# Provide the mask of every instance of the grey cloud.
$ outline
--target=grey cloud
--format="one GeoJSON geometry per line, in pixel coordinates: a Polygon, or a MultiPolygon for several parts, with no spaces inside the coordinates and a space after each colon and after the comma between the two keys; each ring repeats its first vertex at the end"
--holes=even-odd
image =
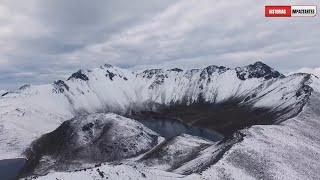
{"type": "MultiPolygon", "coordinates": [[[[254,3],[249,0],[240,0],[236,2],[232,2],[221,0],[204,0],[200,1],[194,0],[167,1],[159,0],[99,0],[95,1],[83,0],[33,0],[27,1],[5,0],[1,5],[12,11],[2,17],[0,12],[0,25],[12,30],[11,33],[0,31],[0,82],[0,88],[25,80],[34,83],[48,83],[79,68],[91,68],[107,62],[122,67],[136,69],[148,65],[185,67],[183,68],[198,67],[214,64],[233,67],[248,64],[254,61],[261,60],[283,71],[289,71],[305,67],[320,67],[319,57],[320,45],[315,38],[320,36],[318,18],[270,19],[264,17],[264,1],[254,3]],[[18,73],[34,72],[34,76],[23,79],[14,75],[18,73]]],[[[291,2],[273,0],[268,3],[282,3],[287,4],[291,2]]],[[[296,3],[304,4],[306,1],[302,0],[296,3]]]]}
{"type": "Polygon", "coordinates": [[[5,32],[0,31],[0,73],[2,77],[0,80],[0,87],[4,88],[11,84],[10,87],[19,82],[26,79],[19,77],[15,77],[15,73],[32,72],[40,75],[28,79],[29,82],[44,83],[52,81],[61,75],[51,73],[51,77],[41,78],[41,75],[47,73],[53,69],[61,71],[65,73],[76,69],[81,65],[88,65],[93,68],[96,64],[90,64],[91,59],[95,59],[94,56],[87,59],[87,63],[73,63],[73,61],[64,59],[64,54],[72,53],[77,50],[79,51],[86,46],[101,42],[113,33],[117,32],[126,27],[131,26],[155,14],[168,6],[170,1],[166,0],[162,1],[151,1],[145,0],[141,1],[135,0],[120,0],[116,1],[104,0],[91,1],[85,0],[72,0],[68,1],[56,0],[32,0],[28,1],[10,0],[5,0],[0,3],[0,7],[5,13],[0,13],[0,29],[9,30],[5,32]]]}

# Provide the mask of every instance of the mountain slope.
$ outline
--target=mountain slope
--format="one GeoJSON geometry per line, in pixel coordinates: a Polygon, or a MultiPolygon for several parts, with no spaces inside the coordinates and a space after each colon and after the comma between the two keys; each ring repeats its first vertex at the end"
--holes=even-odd
{"type": "Polygon", "coordinates": [[[199,174],[181,175],[180,173],[188,169],[194,170],[207,160],[213,157],[216,146],[211,146],[201,151],[199,151],[201,155],[196,157],[172,172],[163,171],[156,168],[150,168],[149,165],[127,163],[121,164],[103,164],[99,167],[73,172],[54,172],[38,178],[46,180],[63,179],[67,180],[80,178],[91,179],[191,179],[206,179],[210,180],[215,179],[270,179],[279,180],[286,179],[290,180],[309,179],[319,179],[319,172],[320,136],[319,132],[320,124],[320,113],[319,109],[320,101],[320,94],[316,91],[310,98],[310,100],[299,115],[277,125],[259,125],[251,127],[242,131],[244,134],[242,141],[235,143],[222,157],[217,163],[210,165],[199,174]]]}
{"type": "Polygon", "coordinates": [[[130,116],[137,113],[146,112],[154,112],[178,118],[191,125],[216,130],[229,135],[238,129],[255,124],[270,124],[282,121],[297,114],[306,102],[312,91],[309,85],[310,75],[306,74],[297,74],[286,77],[263,63],[259,62],[248,66],[231,69],[224,67],[212,66],[202,69],[182,70],[177,68],[169,70],[153,69],[140,72],[132,72],[109,65],[105,65],[91,70],[80,70],[73,74],[65,81],[59,80],[50,85],[28,86],[7,94],[0,99],[0,141],[2,145],[0,149],[0,158],[18,157],[31,142],[42,134],[52,131],[64,121],[81,114],[100,112],[112,112],[130,116]],[[212,112],[218,112],[223,111],[211,122],[212,112]],[[199,111],[192,112],[194,105],[204,110],[201,114],[199,111]],[[239,117],[238,121],[233,121],[232,113],[239,117]],[[227,120],[222,121],[221,116],[226,116],[227,120]],[[224,107],[215,111],[215,107],[224,107]],[[186,116],[184,112],[192,113],[186,116]]]}
{"type": "Polygon", "coordinates": [[[24,170],[25,173],[32,171],[35,174],[44,174],[50,170],[68,170],[82,167],[82,164],[97,163],[115,161],[133,157],[146,152],[161,142],[163,138],[140,123],[132,119],[125,118],[115,114],[91,114],[76,117],[70,120],[66,121],[54,131],[44,135],[32,143],[30,147],[25,152],[26,157],[28,160],[24,170]]]}
{"type": "Polygon", "coordinates": [[[66,81],[58,80],[52,84],[37,86],[26,85],[15,91],[3,94],[0,99],[0,158],[14,158],[22,156],[28,158],[24,171],[25,175],[37,174],[42,175],[52,171],[59,171],[44,177],[53,177],[72,178],[71,175],[95,178],[115,177],[120,170],[127,169],[138,177],[150,178],[154,175],[170,178],[211,179],[255,179],[259,178],[268,179],[296,178],[305,179],[309,177],[317,179],[318,155],[320,151],[318,136],[319,99],[320,81],[318,77],[309,74],[297,73],[286,77],[263,63],[258,62],[247,66],[232,69],[221,66],[209,66],[203,69],[182,70],[177,68],[168,70],[156,69],[134,72],[107,65],[91,70],[80,70],[74,73],[66,81]],[[176,128],[160,130],[174,123],[176,128]],[[107,176],[107,168],[114,174],[107,176]],[[92,175],[85,170],[96,171],[92,175]]]}
{"type": "Polygon", "coordinates": [[[310,100],[301,113],[297,116],[284,122],[279,125],[259,126],[254,126],[242,132],[246,135],[243,141],[233,146],[218,163],[202,174],[206,176],[218,178],[234,178],[238,179],[241,173],[246,175],[245,179],[253,178],[254,179],[320,179],[318,171],[320,166],[319,160],[320,150],[320,134],[319,130],[320,126],[320,112],[319,108],[320,102],[320,94],[317,92],[310,97],[310,100]]]}

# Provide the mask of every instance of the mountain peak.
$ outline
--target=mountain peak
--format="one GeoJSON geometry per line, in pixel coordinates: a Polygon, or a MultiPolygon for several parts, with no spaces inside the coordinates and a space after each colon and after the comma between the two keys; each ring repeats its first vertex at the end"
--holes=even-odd
{"type": "Polygon", "coordinates": [[[182,69],[178,68],[175,68],[167,70],[168,71],[180,72],[184,71],[182,69]]]}
{"type": "Polygon", "coordinates": [[[104,63],[104,67],[109,68],[114,67],[110,64],[106,63],[105,65],[104,63]]]}
{"type": "Polygon", "coordinates": [[[249,66],[239,67],[235,68],[237,75],[239,79],[244,80],[254,78],[263,78],[267,80],[269,79],[276,78],[281,78],[285,77],[285,76],[272,68],[264,63],[260,61],[258,61],[253,64],[247,65],[249,66]]]}
{"type": "Polygon", "coordinates": [[[210,66],[209,66],[203,69],[200,75],[201,79],[206,79],[204,78],[209,77],[213,74],[216,73],[221,74],[227,71],[228,70],[230,69],[223,66],[218,66],[212,65],[210,66]]]}
{"type": "Polygon", "coordinates": [[[252,65],[257,66],[267,66],[270,67],[261,61],[257,61],[252,65]]]}
{"type": "Polygon", "coordinates": [[[58,93],[62,93],[66,90],[69,90],[69,86],[63,81],[62,80],[58,80],[53,83],[54,89],[54,91],[58,93]]]}
{"type": "Polygon", "coordinates": [[[106,64],[100,66],[101,69],[108,68],[106,69],[111,68],[114,67],[110,64],[106,63],[106,64]]]}
{"type": "Polygon", "coordinates": [[[162,74],[165,72],[161,69],[146,69],[148,70],[144,70],[141,74],[143,74],[143,77],[145,77],[149,79],[152,79],[150,78],[154,77],[154,75],[162,74]]]}
{"type": "Polygon", "coordinates": [[[83,70],[80,70],[76,72],[71,75],[67,80],[74,79],[80,79],[86,81],[90,80],[89,79],[83,72],[83,70]]]}
{"type": "Polygon", "coordinates": [[[211,65],[211,66],[206,67],[205,70],[206,71],[210,74],[212,74],[214,72],[218,72],[219,74],[224,72],[228,70],[229,70],[229,68],[222,66],[211,65]]]}

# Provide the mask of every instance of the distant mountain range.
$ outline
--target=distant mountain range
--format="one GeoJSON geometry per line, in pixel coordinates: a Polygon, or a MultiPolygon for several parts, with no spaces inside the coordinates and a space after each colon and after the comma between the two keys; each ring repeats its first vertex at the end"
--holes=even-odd
{"type": "MultiPolygon", "coordinates": [[[[272,151],[280,147],[270,148],[266,151],[256,149],[255,143],[262,147],[267,143],[271,146],[280,142],[273,136],[278,135],[289,140],[296,136],[296,143],[312,143],[318,141],[313,128],[320,126],[316,120],[318,111],[314,109],[319,99],[320,79],[312,74],[298,73],[286,76],[261,62],[257,62],[248,66],[233,68],[212,65],[202,69],[183,70],[176,68],[166,70],[162,69],[149,69],[138,72],[133,72],[107,64],[91,70],[82,69],[74,73],[66,80],[58,80],[51,84],[35,86],[26,85],[15,91],[1,92],[0,103],[0,159],[23,157],[28,159],[22,175],[44,175],[51,171],[76,171],[82,176],[84,172],[78,169],[89,169],[97,171],[97,177],[103,179],[107,172],[99,172],[95,166],[101,166],[115,170],[117,167],[130,169],[130,173],[140,172],[144,166],[156,168],[140,175],[151,177],[153,173],[160,177],[168,172],[172,178],[178,178],[182,175],[191,179],[199,176],[193,173],[201,173],[202,177],[211,179],[206,172],[213,171],[217,177],[241,177],[281,179],[272,169],[264,170],[271,164],[276,164],[272,151]],[[309,139],[304,140],[300,133],[311,133],[309,139]],[[287,134],[277,128],[289,128],[287,134]],[[263,165],[261,158],[272,162],[263,165]],[[314,127],[307,127],[312,120],[314,127]],[[296,124],[301,121],[301,128],[296,124]],[[293,129],[300,128],[298,133],[293,129]],[[290,124],[291,119],[296,122],[290,124]]],[[[305,157],[312,159],[308,154],[294,154],[297,159],[305,157]]],[[[320,147],[314,145],[311,153],[320,153],[320,147]]],[[[299,176],[305,169],[300,165],[296,169],[299,176]]],[[[286,157],[282,157],[280,165],[287,165],[286,157]]],[[[290,153],[283,150],[284,156],[290,153]]],[[[71,177],[75,172],[65,175],[71,177]]],[[[65,177],[57,173],[56,177],[65,177]]],[[[315,173],[311,167],[310,174],[315,173]]]]}

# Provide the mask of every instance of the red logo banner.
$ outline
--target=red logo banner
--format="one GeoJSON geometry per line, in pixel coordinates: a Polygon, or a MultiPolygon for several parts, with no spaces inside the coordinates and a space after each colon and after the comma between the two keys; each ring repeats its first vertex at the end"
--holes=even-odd
{"type": "Polygon", "coordinates": [[[291,6],[265,6],[265,16],[268,17],[291,17],[291,6]]]}

